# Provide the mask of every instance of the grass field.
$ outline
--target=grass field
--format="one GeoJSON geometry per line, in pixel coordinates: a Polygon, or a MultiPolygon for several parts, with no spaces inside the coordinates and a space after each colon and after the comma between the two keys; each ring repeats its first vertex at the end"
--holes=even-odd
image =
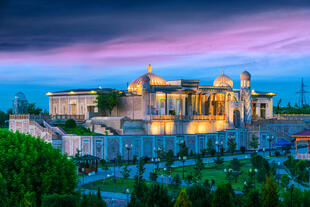
{"type": "MultiPolygon", "coordinates": [[[[124,193],[126,188],[129,188],[131,193],[134,185],[134,179],[117,179],[115,184],[111,178],[109,179],[101,180],[96,182],[84,185],[83,188],[88,189],[97,190],[99,186],[102,191],[113,192],[117,192],[124,193]]],[[[216,169],[215,164],[205,164],[205,168],[202,172],[202,182],[207,179],[211,182],[212,179],[214,179],[216,185],[227,183],[228,181],[224,172],[224,168],[229,168],[230,162],[224,162],[222,166],[217,168],[216,169]]],[[[242,174],[238,177],[237,182],[232,181],[232,185],[235,190],[241,191],[243,188],[244,182],[247,175],[248,171],[251,167],[250,160],[240,160],[241,166],[240,170],[242,171],[242,174]]],[[[173,168],[172,177],[178,174],[182,179],[182,167],[176,167],[178,168],[173,168]]],[[[194,172],[194,166],[184,166],[185,177],[189,174],[194,172]]],[[[173,185],[167,185],[170,192],[174,193],[179,190],[173,185]]],[[[158,171],[159,178],[161,174],[165,174],[162,169],[158,171]]],[[[261,184],[257,183],[256,187],[260,188],[261,184]]],[[[163,178],[163,183],[166,183],[166,178],[163,178]]],[[[148,186],[152,182],[146,182],[148,186]]]]}
{"type": "MultiPolygon", "coordinates": [[[[202,182],[207,179],[212,180],[213,178],[216,184],[216,185],[221,184],[227,183],[228,181],[224,172],[224,169],[230,167],[230,162],[224,162],[222,166],[217,168],[216,167],[214,163],[206,164],[204,165],[205,169],[203,170],[202,171],[202,182]]],[[[235,190],[242,190],[243,188],[244,182],[248,172],[252,165],[251,166],[250,160],[240,160],[241,166],[240,170],[242,171],[241,176],[240,174],[237,180],[237,182],[233,181],[232,180],[232,185],[235,190]]],[[[182,177],[183,172],[182,167],[176,167],[178,168],[173,168],[171,175],[173,177],[177,174],[179,174],[182,179],[182,177]]],[[[184,167],[184,171],[185,179],[188,174],[195,172],[194,171],[194,166],[186,166],[184,167]]],[[[162,170],[158,173],[160,174],[164,174],[163,170],[162,170]]],[[[258,186],[260,185],[259,183],[258,186]]]]}

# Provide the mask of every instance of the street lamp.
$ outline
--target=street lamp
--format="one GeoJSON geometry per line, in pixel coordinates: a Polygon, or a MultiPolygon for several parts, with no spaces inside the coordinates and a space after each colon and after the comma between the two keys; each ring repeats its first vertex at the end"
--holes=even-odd
{"type": "Polygon", "coordinates": [[[217,141],[216,140],[215,145],[216,145],[218,150],[217,151],[219,154],[219,142],[217,141]]]}
{"type": "Polygon", "coordinates": [[[263,148],[263,155],[265,158],[265,148],[263,148]]]}
{"type": "Polygon", "coordinates": [[[278,164],[277,171],[277,175],[278,185],[279,183],[280,174],[279,170],[280,172],[280,167],[281,163],[280,162],[276,163],[278,164]]]}
{"type": "Polygon", "coordinates": [[[256,188],[255,175],[256,175],[258,171],[259,170],[255,168],[255,169],[250,168],[249,171],[250,174],[254,184],[254,190],[256,188]]]}
{"type": "Polygon", "coordinates": [[[131,148],[132,150],[133,145],[132,144],[128,145],[130,144],[125,144],[125,148],[127,149],[128,153],[128,159],[127,163],[129,164],[129,155],[131,148]]]}
{"type": "Polygon", "coordinates": [[[267,139],[268,143],[269,141],[269,156],[271,156],[271,141],[275,138],[273,136],[269,136],[268,134],[267,139]]]}
{"type": "Polygon", "coordinates": [[[182,161],[183,177],[183,181],[184,179],[184,166],[185,160],[188,158],[185,156],[181,156],[183,157],[179,156],[179,160],[182,161]]]}
{"type": "Polygon", "coordinates": [[[127,205],[129,202],[129,195],[130,191],[127,187],[126,191],[127,197],[127,205]]]}
{"type": "Polygon", "coordinates": [[[155,153],[155,160],[154,158],[157,168],[158,171],[158,163],[160,162],[159,153],[162,149],[161,149],[160,145],[159,147],[156,148],[156,147],[153,148],[155,153]]]}
{"type": "Polygon", "coordinates": [[[83,186],[84,184],[84,180],[85,168],[82,168],[82,173],[83,177],[82,175],[83,179],[83,186]]]}

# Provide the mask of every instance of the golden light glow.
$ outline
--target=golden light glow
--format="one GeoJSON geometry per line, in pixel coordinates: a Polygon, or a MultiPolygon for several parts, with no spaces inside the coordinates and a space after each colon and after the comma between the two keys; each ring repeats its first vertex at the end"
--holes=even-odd
{"type": "Polygon", "coordinates": [[[54,94],[50,92],[49,92],[45,94],[48,96],[50,96],[54,94]]]}
{"type": "Polygon", "coordinates": [[[151,124],[150,131],[151,129],[151,134],[155,135],[159,135],[160,133],[160,122],[152,122],[151,124]]]}
{"type": "Polygon", "coordinates": [[[89,94],[96,94],[98,92],[93,90],[89,92],[91,93],[89,94]]]}
{"type": "Polygon", "coordinates": [[[275,93],[267,93],[267,95],[275,96],[277,94],[275,93]]]}
{"type": "Polygon", "coordinates": [[[174,122],[172,121],[168,122],[164,122],[165,124],[165,133],[168,134],[173,134],[174,122]]]}
{"type": "Polygon", "coordinates": [[[71,91],[67,94],[72,95],[76,94],[76,92],[72,91],[71,91]]]}
{"type": "Polygon", "coordinates": [[[152,67],[150,63],[148,66],[148,73],[151,73],[152,71],[152,67]]]}

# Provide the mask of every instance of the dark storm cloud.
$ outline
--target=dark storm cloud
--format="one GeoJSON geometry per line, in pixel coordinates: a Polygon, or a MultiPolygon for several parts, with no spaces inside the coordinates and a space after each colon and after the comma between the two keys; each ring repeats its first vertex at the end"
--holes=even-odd
{"type": "Polygon", "coordinates": [[[129,36],[133,37],[138,34],[146,32],[158,32],[166,30],[173,26],[180,25],[202,25],[208,22],[211,29],[217,29],[221,26],[215,23],[219,20],[228,19],[242,14],[276,10],[280,8],[294,9],[296,7],[300,8],[309,6],[309,1],[305,0],[301,1],[282,0],[260,1],[262,0],[251,1],[247,0],[205,1],[195,1],[177,0],[173,1],[161,0],[120,1],[114,0],[64,0],[60,1],[50,0],[0,0],[0,51],[11,51],[40,50],[61,47],[70,44],[76,43],[103,42],[124,36],[129,36]]]}

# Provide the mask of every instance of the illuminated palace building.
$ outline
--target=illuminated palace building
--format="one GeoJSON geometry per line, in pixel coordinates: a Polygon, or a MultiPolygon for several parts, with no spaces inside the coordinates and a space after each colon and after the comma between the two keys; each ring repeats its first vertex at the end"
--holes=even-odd
{"type": "Polygon", "coordinates": [[[46,93],[49,97],[50,113],[55,119],[60,119],[66,117],[75,117],[81,120],[85,120],[85,125],[94,129],[99,132],[102,125],[109,128],[119,135],[153,135],[190,134],[213,133],[222,130],[244,127],[250,124],[252,120],[265,119],[269,119],[273,118],[273,99],[274,93],[266,92],[261,92],[251,89],[251,76],[249,72],[245,71],[240,74],[240,89],[235,89],[231,78],[224,74],[224,71],[214,80],[213,85],[200,85],[200,80],[172,80],[168,81],[153,73],[151,65],[148,65],[148,72],[135,80],[128,86],[128,90],[124,91],[118,91],[120,94],[120,104],[111,111],[108,116],[101,117],[95,102],[96,96],[100,93],[110,93],[112,89],[103,88],[70,90],[50,93],[46,93]]]}

